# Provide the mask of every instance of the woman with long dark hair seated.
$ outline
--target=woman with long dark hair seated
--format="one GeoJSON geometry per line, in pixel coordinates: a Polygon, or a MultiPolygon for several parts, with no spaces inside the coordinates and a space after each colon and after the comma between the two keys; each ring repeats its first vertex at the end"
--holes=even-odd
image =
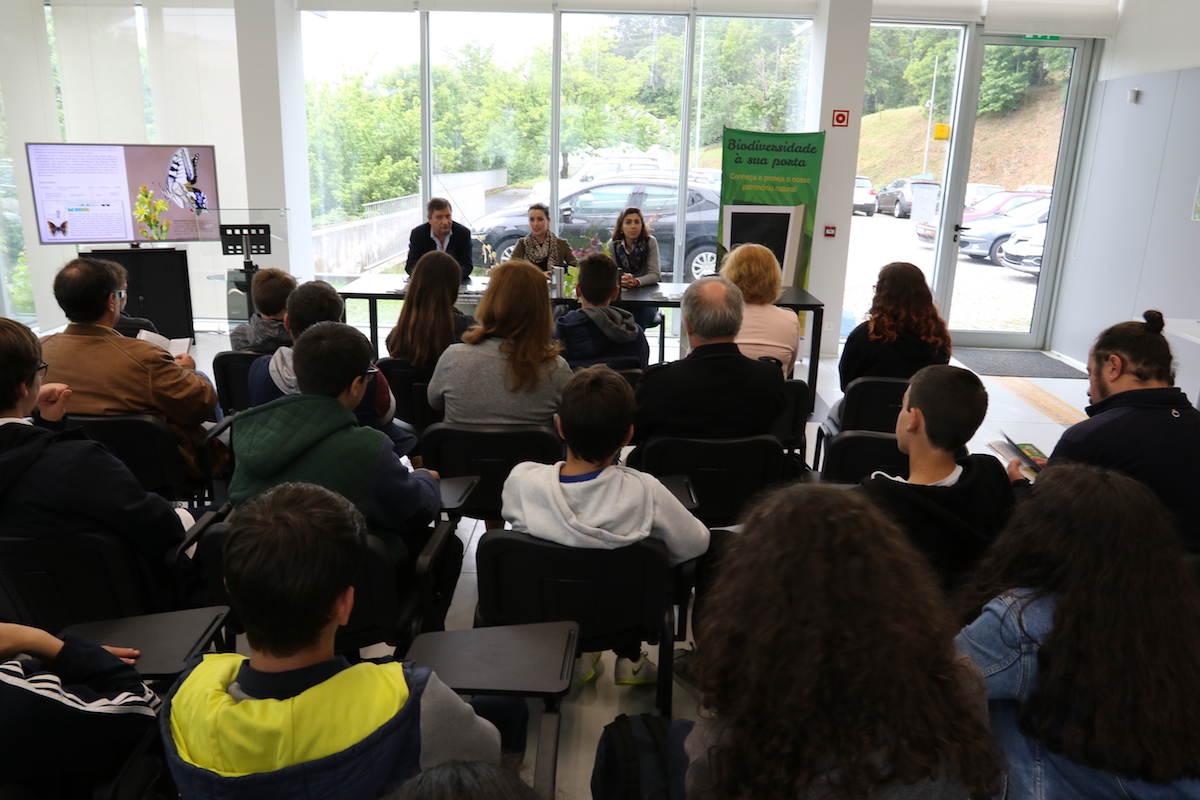
{"type": "MultiPolygon", "coordinates": [[[[657,240],[652,236],[639,208],[630,207],[623,210],[616,220],[609,243],[611,254],[620,269],[620,285],[622,289],[633,289],[643,286],[658,284],[661,276],[659,251],[657,240]]],[[[653,326],[658,318],[658,311],[652,307],[639,307],[630,309],[636,323],[643,329],[653,326]]]]}
{"type": "Polygon", "coordinates": [[[932,294],[921,270],[913,264],[905,262],[892,262],[882,268],[877,279],[874,298],[866,320],[852,331],[847,338],[839,366],[841,387],[843,391],[854,379],[865,376],[878,377],[909,378],[924,366],[949,363],[952,345],[947,327],[934,304],[932,294]]]}
{"type": "Polygon", "coordinates": [[[487,288],[478,306],[478,324],[463,335],[463,343],[449,346],[438,361],[428,389],[428,400],[433,409],[445,409],[444,422],[474,424],[530,424],[552,426],[563,389],[573,372],[559,353],[559,346],[553,337],[553,325],[548,290],[543,273],[527,261],[510,261],[494,268],[487,288]]]}
{"type": "Polygon", "coordinates": [[[702,716],[685,743],[690,764],[687,776],[688,798],[753,798],[759,800],[810,798],[912,798],[965,800],[973,791],[990,790],[998,777],[997,761],[987,725],[978,673],[953,650],[954,622],[928,567],[900,530],[866,498],[826,486],[796,485],[775,491],[757,503],[723,553],[706,607],[692,669],[702,696],[702,716]]]}
{"type": "Polygon", "coordinates": [[[452,344],[462,341],[462,335],[475,321],[474,317],[464,314],[454,307],[460,287],[461,270],[456,260],[446,252],[434,250],[425,254],[418,260],[408,281],[405,299],[396,324],[387,337],[386,346],[391,357],[402,359],[413,367],[432,371],[443,351],[452,344]]]}
{"type": "Polygon", "coordinates": [[[957,638],[957,647],[975,661],[986,677],[992,730],[1007,759],[1005,786],[998,797],[1064,800],[1200,798],[1200,590],[1186,563],[1184,546],[1173,519],[1149,489],[1130,478],[1095,466],[1067,464],[1047,468],[979,564],[962,597],[964,628],[957,638]]]}

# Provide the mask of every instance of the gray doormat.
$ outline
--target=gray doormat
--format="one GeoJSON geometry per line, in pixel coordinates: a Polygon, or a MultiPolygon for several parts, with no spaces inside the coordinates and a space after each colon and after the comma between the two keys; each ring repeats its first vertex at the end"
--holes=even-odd
{"type": "Polygon", "coordinates": [[[1038,351],[1022,350],[1013,350],[955,347],[952,356],[979,375],[1043,378],[1073,378],[1082,379],[1087,377],[1086,373],[1038,351]]]}

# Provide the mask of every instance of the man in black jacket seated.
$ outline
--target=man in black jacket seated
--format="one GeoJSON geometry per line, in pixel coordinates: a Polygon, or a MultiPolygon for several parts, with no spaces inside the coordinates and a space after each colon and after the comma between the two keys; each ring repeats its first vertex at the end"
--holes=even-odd
{"type": "Polygon", "coordinates": [[[910,457],[908,480],[879,471],[863,481],[861,488],[907,532],[914,545],[926,555],[946,590],[954,589],[1005,524],[1014,503],[1014,495],[1003,465],[991,455],[969,455],[956,461],[954,454],[970,440],[987,413],[988,396],[979,378],[970,371],[946,365],[925,366],[911,378],[895,427],[899,449],[910,457]]]}
{"type": "MultiPolygon", "coordinates": [[[[1182,390],[1176,387],[1170,347],[1162,332],[1165,323],[1160,311],[1144,311],[1145,322],[1128,321],[1111,326],[1098,336],[1089,354],[1088,419],[1065,430],[1046,464],[1076,462],[1112,469],[1147,485],[1176,517],[1186,545],[1191,552],[1200,552],[1200,414],[1182,390]]],[[[1019,495],[1029,487],[1013,461],[1007,471],[1019,495]]]]}
{"type": "Polygon", "coordinates": [[[783,377],[778,365],[743,357],[734,340],[741,326],[744,302],[740,288],[721,276],[711,276],[694,281],[685,292],[681,303],[683,320],[693,350],[681,361],[653,366],[644,372],[636,390],[635,440],[643,442],[655,435],[709,439],[743,437],[770,433],[785,404],[783,377]]]}
{"type": "Polygon", "coordinates": [[[443,198],[435,197],[430,199],[427,208],[427,222],[414,228],[411,233],[405,271],[410,275],[420,257],[426,253],[435,250],[443,250],[452,256],[459,264],[462,270],[462,282],[467,283],[473,268],[471,235],[468,228],[453,221],[450,202],[443,198]]]}
{"type": "Polygon", "coordinates": [[[0,317],[0,531],[6,536],[40,538],[87,532],[108,532],[126,540],[141,558],[151,578],[156,605],[169,606],[171,595],[165,557],[183,539],[184,525],[169,502],[157,495],[147,493],[125,465],[100,445],[86,438],[79,429],[58,431],[71,391],[64,383],[41,384],[45,369],[40,342],[30,329],[16,321],[0,317]],[[25,418],[36,412],[33,424],[25,418]]]}

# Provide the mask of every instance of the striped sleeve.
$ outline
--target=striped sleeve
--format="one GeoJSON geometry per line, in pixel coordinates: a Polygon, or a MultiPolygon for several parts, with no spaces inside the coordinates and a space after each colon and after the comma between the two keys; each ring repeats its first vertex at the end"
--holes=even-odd
{"type": "Polygon", "coordinates": [[[154,718],[161,701],[142,680],[134,667],[126,664],[96,644],[67,635],[62,651],[56,659],[52,671],[37,660],[11,660],[0,665],[0,704],[6,719],[15,720],[25,713],[36,714],[44,719],[61,717],[69,719],[79,715],[141,715],[154,718]]]}
{"type": "Polygon", "coordinates": [[[20,782],[77,772],[81,774],[113,770],[154,727],[160,702],[134,668],[91,642],[67,635],[62,650],[50,665],[36,660],[16,660],[0,663],[0,726],[0,773],[6,781],[20,782]]]}

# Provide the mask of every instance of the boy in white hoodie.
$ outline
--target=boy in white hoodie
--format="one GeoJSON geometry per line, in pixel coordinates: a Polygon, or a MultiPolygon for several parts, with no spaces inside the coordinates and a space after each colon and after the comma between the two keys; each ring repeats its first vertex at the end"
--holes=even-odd
{"type": "MultiPolygon", "coordinates": [[[[700,556],[708,549],[709,531],[654,476],[614,463],[616,456],[632,437],[636,402],[627,380],[603,365],[584,369],[573,376],[564,389],[556,419],[557,428],[567,444],[567,461],[549,465],[527,462],[514,467],[503,489],[503,514],[514,530],[568,546],[593,549],[616,549],[650,537],[664,541],[672,565],[700,556]]],[[[619,685],[647,684],[656,681],[657,669],[640,649],[640,641],[614,650],[617,655],[615,682],[619,685]]]]}

